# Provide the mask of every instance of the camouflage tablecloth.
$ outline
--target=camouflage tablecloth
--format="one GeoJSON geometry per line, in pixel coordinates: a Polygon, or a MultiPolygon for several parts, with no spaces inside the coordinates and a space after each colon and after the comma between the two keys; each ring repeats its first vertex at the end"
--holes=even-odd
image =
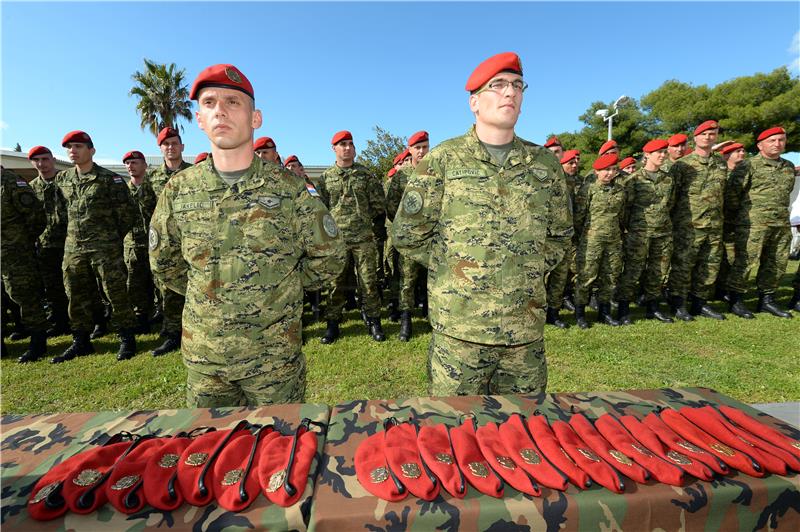
{"type": "MultiPolygon", "coordinates": [[[[62,518],[47,522],[36,522],[27,515],[26,502],[36,481],[54,465],[88,447],[95,438],[124,431],[140,434],[167,435],[197,427],[232,428],[239,420],[246,419],[252,423],[273,424],[285,433],[292,433],[304,417],[324,423],[328,422],[329,406],[320,404],[295,404],[258,408],[233,408],[58,414],[18,416],[8,415],[2,417],[2,490],[0,522],[3,530],[76,530],[80,531],[93,530],[218,530],[222,529],[305,530],[309,517],[314,476],[310,476],[301,501],[288,509],[272,504],[262,495],[243,513],[228,512],[213,503],[201,508],[186,504],[171,512],[157,510],[147,506],[139,513],[127,515],[117,512],[107,504],[91,515],[67,514],[62,518]]],[[[325,436],[320,436],[317,456],[310,471],[317,470],[325,436]]]]}
{"type": "Polygon", "coordinates": [[[465,499],[459,500],[444,492],[432,502],[426,502],[409,495],[404,501],[393,503],[380,500],[363,489],[356,478],[354,463],[355,450],[364,439],[382,429],[382,420],[393,416],[402,421],[412,414],[423,424],[445,423],[455,425],[460,414],[474,412],[479,423],[504,421],[512,412],[530,414],[538,409],[552,420],[566,417],[572,406],[594,418],[607,411],[642,416],[658,405],[679,407],[685,405],[726,404],[738,407],[795,438],[800,437],[800,430],[709,389],[691,388],[598,393],[555,394],[542,397],[526,396],[484,396],[441,398],[418,398],[395,401],[358,401],[333,407],[320,475],[317,481],[309,529],[317,531],[384,530],[644,530],[746,530],[763,529],[800,530],[800,480],[796,474],[786,477],[771,475],[758,479],[739,473],[711,482],[698,481],[692,477],[682,488],[651,482],[643,485],[627,480],[625,494],[615,494],[597,485],[583,492],[572,485],[563,493],[545,487],[541,498],[524,495],[507,485],[503,499],[481,495],[471,487],[465,499]]]}

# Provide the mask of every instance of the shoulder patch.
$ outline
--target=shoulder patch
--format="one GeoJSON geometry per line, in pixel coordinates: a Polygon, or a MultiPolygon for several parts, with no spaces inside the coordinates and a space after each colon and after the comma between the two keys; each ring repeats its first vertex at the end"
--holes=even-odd
{"type": "Polygon", "coordinates": [[[422,196],[419,191],[415,190],[407,191],[403,199],[403,209],[406,214],[413,215],[419,213],[423,206],[423,200],[422,196]]]}
{"type": "Polygon", "coordinates": [[[327,213],[322,217],[322,225],[325,232],[329,237],[334,238],[338,235],[338,228],[334,219],[331,214],[327,213]]]}
{"type": "Polygon", "coordinates": [[[16,182],[17,186],[20,187],[28,187],[30,186],[28,182],[23,179],[17,179],[16,182]]]}
{"type": "Polygon", "coordinates": [[[122,178],[118,176],[114,176],[113,179],[114,182],[118,184],[125,184],[125,182],[122,178]]]}
{"type": "Polygon", "coordinates": [[[319,194],[314,185],[311,183],[305,182],[305,186],[309,194],[313,197],[319,197],[319,194]]]}
{"type": "Polygon", "coordinates": [[[160,236],[156,228],[151,226],[149,229],[148,238],[148,242],[150,251],[156,250],[160,242],[160,236]]]}

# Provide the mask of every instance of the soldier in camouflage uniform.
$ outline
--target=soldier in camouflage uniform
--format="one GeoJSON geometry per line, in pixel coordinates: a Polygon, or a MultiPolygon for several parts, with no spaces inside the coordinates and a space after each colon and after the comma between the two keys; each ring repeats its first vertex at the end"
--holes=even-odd
{"type": "Polygon", "coordinates": [[[469,104],[477,122],[466,134],[443,142],[422,159],[409,180],[392,226],[392,238],[400,254],[428,268],[429,315],[433,330],[429,352],[430,393],[437,396],[544,392],[548,380],[543,335],[546,302],[544,276],[563,258],[573,232],[565,179],[558,161],[549,150],[525,141],[514,134],[526,87],[519,58],[515,53],[501,53],[483,62],[468,79],[469,104]]]}
{"type": "Polygon", "coordinates": [[[128,271],[127,285],[129,297],[134,308],[138,324],[137,329],[138,334],[150,333],[149,320],[153,310],[154,294],[154,287],[150,267],[148,253],[148,229],[151,217],[156,204],[157,198],[150,182],[145,179],[147,165],[144,155],[138,151],[131,151],[124,155],[123,160],[130,177],[128,184],[129,190],[137,206],[137,217],[132,229],[124,238],[124,258],[128,271]]]}
{"type": "Polygon", "coordinates": [[[261,112],[255,109],[252,85],[235,66],[214,65],[202,71],[192,86],[190,98],[198,101],[197,123],[211,141],[211,155],[205,161],[178,174],[167,182],[152,218],[149,237],[150,259],[154,276],[173,291],[185,291],[182,356],[187,369],[187,403],[189,407],[213,407],[294,402],[302,402],[305,388],[305,359],[301,350],[301,321],[303,289],[313,289],[336,277],[343,267],[345,250],[336,224],[315,191],[309,190],[304,180],[270,162],[263,162],[253,152],[253,131],[262,124],[261,112]]]}
{"type": "MultiPolygon", "coordinates": [[[[160,346],[151,351],[152,356],[160,356],[179,349],[181,344],[182,315],[185,302],[183,294],[186,290],[176,291],[156,282],[158,301],[157,313],[162,320],[160,335],[164,340],[160,346]]],[[[160,131],[157,141],[165,161],[160,166],[150,170],[147,175],[157,199],[170,178],[176,173],[192,166],[183,160],[184,145],[178,131],[170,127],[165,127],[160,131]]]]}
{"type": "Polygon", "coordinates": [[[590,327],[585,315],[585,307],[589,301],[592,288],[596,288],[597,294],[599,319],[610,326],[619,326],[618,322],[611,316],[610,301],[622,270],[622,236],[621,229],[625,224],[624,215],[626,211],[626,189],[616,178],[618,171],[618,156],[612,152],[600,156],[592,165],[597,178],[594,183],[586,183],[580,190],[575,213],[575,226],[580,235],[576,256],[577,274],[575,286],[575,315],[577,324],[582,330],[590,327]]]}
{"type": "Polygon", "coordinates": [[[752,318],[752,314],[746,308],[742,300],[749,278],[757,269],[756,282],[759,294],[758,312],[764,311],[779,317],[791,318],[792,314],[777,307],[773,298],[780,279],[786,270],[791,240],[791,231],[788,221],[790,198],[795,180],[793,163],[779,156],[785,151],[786,135],[784,128],[777,127],[764,130],[757,138],[758,155],[738,164],[728,178],[725,196],[726,219],[731,221],[735,228],[735,259],[727,282],[730,293],[730,310],[739,317],[752,318]]]}
{"type": "Polygon", "coordinates": [[[661,169],[665,172],[669,172],[674,163],[686,154],[688,145],[688,139],[687,135],[680,133],[671,136],[668,140],[668,147],[667,149],[668,157],[662,165],[661,169]]]}
{"type": "Polygon", "coordinates": [[[34,361],[45,355],[47,349],[46,340],[47,320],[42,304],[43,288],[36,261],[35,248],[38,237],[46,227],[45,210],[28,183],[14,172],[1,168],[2,180],[2,203],[0,207],[2,235],[0,241],[0,252],[2,280],[9,297],[20,307],[21,321],[30,333],[29,349],[17,360],[21,362],[34,361]]]}
{"type": "Polygon", "coordinates": [[[557,136],[553,135],[545,142],[544,147],[550,150],[555,156],[560,161],[564,153],[563,147],[560,141],[557,136]]]}
{"type": "MultiPolygon", "coordinates": [[[[714,299],[721,300],[730,303],[727,287],[728,276],[734,259],[736,237],[734,233],[735,227],[732,221],[727,218],[729,210],[725,209],[725,218],[723,224],[723,251],[722,258],[720,262],[720,268],[715,286],[715,290],[714,299]]],[[[726,163],[729,178],[736,165],[747,157],[744,147],[742,144],[729,141],[723,146],[717,148],[726,163]]]]}
{"type": "Polygon", "coordinates": [[[57,336],[69,333],[70,329],[67,311],[67,298],[64,286],[62,266],[67,225],[66,203],[60,190],[55,183],[56,170],[54,157],[49,149],[43,146],[36,146],[29,151],[28,158],[39,174],[30,184],[45,209],[48,225],[39,237],[37,253],[38,263],[44,289],[49,323],[48,336],[57,336]]]}
{"type": "Polygon", "coordinates": [[[123,178],[93,162],[94,148],[90,136],[83,131],[73,131],[64,136],[62,143],[75,166],[56,175],[56,183],[62,191],[67,205],[68,225],[63,266],[64,280],[69,302],[69,315],[73,332],[73,343],[61,354],[50,361],[57,364],[95,351],[88,336],[92,326],[92,304],[98,280],[102,285],[102,290],[112,306],[112,323],[118,332],[120,343],[117,360],[126,360],[136,355],[136,344],[134,333],[136,322],[127,291],[127,271],[123,259],[123,238],[131,230],[136,218],[136,207],[123,178]]]}
{"type": "Polygon", "coordinates": [[[636,284],[640,279],[646,303],[646,318],[670,323],[674,320],[658,310],[658,302],[667,278],[672,248],[672,224],[670,215],[675,199],[675,192],[671,176],[660,169],[667,156],[667,141],[658,139],[646,143],[642,150],[645,155],[645,165],[630,176],[626,183],[628,197],[627,212],[624,218],[627,222],[624,249],[624,269],[617,292],[618,306],[618,320],[623,326],[631,323],[629,305],[636,292],[636,284]]]}
{"type": "Polygon", "coordinates": [[[726,318],[705,303],[711,295],[718,273],[722,254],[723,200],[727,169],[725,163],[720,156],[711,150],[717,139],[719,127],[716,121],[708,120],[697,126],[693,134],[695,150],[674,163],[669,172],[674,182],[676,198],[672,215],[673,227],[673,249],[669,282],[672,310],[676,318],[690,322],[694,316],[700,315],[719,320],[726,318]],[[686,310],[687,295],[691,302],[690,311],[686,310]]]}
{"type": "MultiPolygon", "coordinates": [[[[340,229],[348,250],[346,262],[352,261],[358,274],[358,281],[362,307],[371,336],[376,341],[385,341],[380,318],[381,307],[376,268],[378,257],[377,242],[386,240],[385,217],[385,199],[382,187],[363,165],[354,161],[356,152],[350,132],[341,130],[332,137],[332,147],[336,155],[336,164],[324,171],[319,181],[319,191],[323,201],[330,210],[340,229]]],[[[329,344],[335,342],[340,333],[339,327],[345,302],[345,293],[347,270],[346,268],[336,280],[330,292],[325,314],[327,327],[322,343],[329,344]]]]}
{"type": "MultiPolygon", "coordinates": [[[[391,235],[387,235],[387,239],[384,254],[384,271],[389,273],[385,278],[385,282],[389,297],[387,307],[390,321],[397,322],[400,318],[399,302],[400,294],[400,256],[392,242],[391,235]]],[[[411,171],[406,172],[401,176],[397,175],[406,167],[405,156],[408,155],[410,161],[410,153],[407,148],[393,159],[393,167],[389,171],[383,187],[386,198],[386,206],[387,220],[390,224],[394,219],[404,189],[411,171]],[[401,184],[394,183],[395,178],[401,180],[401,184]]]]}

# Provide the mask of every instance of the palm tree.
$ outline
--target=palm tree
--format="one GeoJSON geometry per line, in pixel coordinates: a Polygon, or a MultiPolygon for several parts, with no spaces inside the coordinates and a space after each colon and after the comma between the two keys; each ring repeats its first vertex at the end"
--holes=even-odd
{"type": "Polygon", "coordinates": [[[177,70],[175,64],[159,64],[146,58],[144,58],[145,68],[143,72],[137,71],[132,75],[135,85],[128,94],[139,98],[136,108],[141,118],[141,129],[148,129],[155,137],[162,128],[167,127],[179,128],[178,122],[181,118],[191,121],[192,117],[188,87],[184,84],[185,78],[185,69],[177,70]]]}

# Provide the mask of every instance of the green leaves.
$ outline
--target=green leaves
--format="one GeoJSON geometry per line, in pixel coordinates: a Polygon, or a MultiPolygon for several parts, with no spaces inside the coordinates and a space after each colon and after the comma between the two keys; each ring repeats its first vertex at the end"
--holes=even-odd
{"type": "Polygon", "coordinates": [[[185,82],[185,69],[178,70],[175,64],[160,64],[145,58],[145,68],[143,72],[137,71],[131,76],[135,84],[129,91],[129,95],[139,98],[136,108],[141,119],[140,128],[149,130],[155,137],[163,127],[181,128],[177,122],[181,119],[185,119],[190,122],[192,118],[191,105],[188,88],[185,82]]]}

